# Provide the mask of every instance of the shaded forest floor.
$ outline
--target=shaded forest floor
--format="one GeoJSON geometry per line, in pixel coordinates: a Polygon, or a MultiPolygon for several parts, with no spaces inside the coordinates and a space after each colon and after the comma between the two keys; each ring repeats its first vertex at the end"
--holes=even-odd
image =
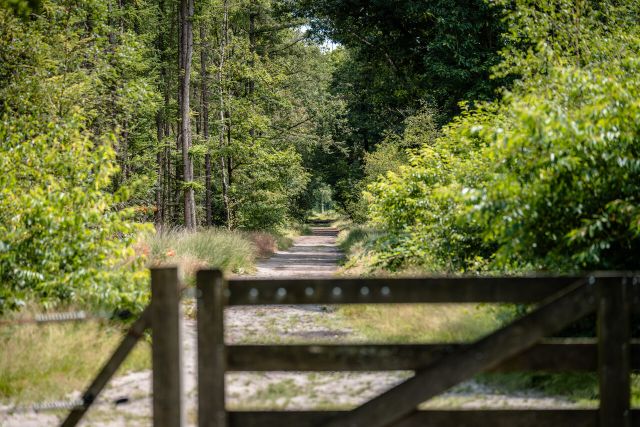
{"type": "MultiPolygon", "coordinates": [[[[227,373],[227,401],[230,409],[347,409],[361,404],[412,375],[409,371],[360,373],[227,373]]],[[[265,343],[308,343],[365,342],[369,337],[357,322],[353,322],[354,312],[323,306],[260,306],[227,308],[225,315],[227,344],[265,343]]],[[[256,277],[328,276],[338,273],[342,254],[336,245],[337,230],[327,227],[312,227],[312,236],[299,236],[288,250],[277,252],[269,259],[258,264],[256,277]]],[[[83,426],[148,426],[151,419],[150,370],[131,373],[115,378],[104,393],[96,407],[91,409],[83,426]],[[116,406],[109,402],[128,397],[129,403],[116,406]]],[[[508,390],[469,380],[423,406],[434,408],[462,407],[467,408],[498,407],[568,407],[576,405],[567,399],[546,396],[538,392],[508,390]]],[[[184,321],[185,365],[185,387],[187,399],[187,420],[190,425],[195,425],[196,404],[195,323],[188,315],[184,321]]],[[[0,425],[21,427],[55,425],[65,413],[18,414],[0,419],[0,425]]],[[[187,301],[186,312],[192,311],[187,301]]]]}

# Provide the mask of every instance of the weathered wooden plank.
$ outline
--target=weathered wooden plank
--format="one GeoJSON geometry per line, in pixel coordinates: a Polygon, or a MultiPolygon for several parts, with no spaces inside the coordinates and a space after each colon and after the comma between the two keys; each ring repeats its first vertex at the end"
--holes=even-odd
{"type": "Polygon", "coordinates": [[[462,303],[475,302],[498,303],[532,303],[539,302],[561,291],[579,278],[573,277],[453,277],[369,279],[236,279],[228,281],[229,305],[280,304],[343,304],[366,303],[462,303]]]}
{"type": "MultiPolygon", "coordinates": [[[[227,346],[227,371],[375,371],[416,370],[454,351],[466,348],[470,344],[414,344],[384,345],[357,344],[351,345],[241,345],[227,346]]],[[[519,372],[528,371],[551,372],[595,372],[597,368],[597,345],[595,340],[563,340],[563,342],[546,342],[537,344],[532,348],[505,361],[490,371],[492,372],[519,372]]],[[[640,341],[634,341],[631,346],[633,369],[640,369],[640,341]]]]}
{"type": "Polygon", "coordinates": [[[225,376],[226,358],[225,354],[223,317],[224,303],[223,299],[224,289],[224,281],[222,273],[217,270],[204,270],[197,273],[196,282],[199,295],[197,302],[197,313],[198,369],[198,427],[222,427],[227,425],[225,405],[225,376]]]}
{"type": "Polygon", "coordinates": [[[630,394],[631,390],[630,379],[630,339],[629,335],[630,323],[630,309],[627,297],[627,278],[621,279],[601,279],[598,284],[599,293],[598,304],[599,380],[600,407],[599,412],[600,427],[630,427],[630,422],[629,410],[631,401],[630,394]]]}
{"type": "Polygon", "coordinates": [[[640,274],[638,273],[629,278],[632,281],[628,289],[629,293],[629,299],[631,306],[631,312],[636,315],[640,315],[640,274]]]}
{"type": "Polygon", "coordinates": [[[133,349],[143,335],[144,331],[150,326],[150,310],[148,306],[131,326],[117,348],[93,380],[82,396],[84,406],[73,409],[68,415],[61,425],[63,427],[73,427],[77,425],[91,405],[102,391],[108,382],[133,349]]]}
{"type": "MultiPolygon", "coordinates": [[[[565,427],[569,426],[590,427],[598,427],[598,411],[593,409],[535,409],[513,410],[437,410],[415,411],[402,420],[389,425],[389,427],[525,427],[565,427]]],[[[332,419],[346,414],[346,412],[288,412],[229,412],[229,427],[270,427],[274,426],[317,427],[332,419]]],[[[632,410],[632,427],[640,427],[640,410],[632,410]]]]}
{"type": "Polygon", "coordinates": [[[151,270],[151,284],[152,290],[151,313],[152,341],[153,427],[180,427],[184,425],[182,370],[181,319],[180,293],[177,269],[173,268],[156,268],[151,270]]]}
{"type": "Polygon", "coordinates": [[[595,297],[594,286],[585,284],[585,280],[580,280],[560,295],[545,302],[537,309],[512,323],[480,340],[466,348],[439,359],[422,370],[417,372],[415,376],[350,412],[343,417],[327,422],[326,427],[382,427],[399,420],[415,410],[420,403],[479,373],[486,371],[532,346],[542,338],[555,332],[592,311],[595,307],[595,297]]]}

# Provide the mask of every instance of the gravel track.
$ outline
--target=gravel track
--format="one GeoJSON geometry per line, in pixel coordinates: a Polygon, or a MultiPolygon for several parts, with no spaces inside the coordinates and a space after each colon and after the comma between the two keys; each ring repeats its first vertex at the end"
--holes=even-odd
{"type": "MultiPolygon", "coordinates": [[[[346,409],[359,405],[411,376],[411,371],[394,372],[336,373],[316,373],[248,372],[227,374],[227,402],[230,409],[346,409]]],[[[362,342],[364,338],[346,326],[339,313],[329,307],[317,306],[259,306],[255,307],[232,307],[225,310],[225,339],[228,344],[307,342],[362,342]]],[[[330,276],[336,272],[342,255],[336,246],[337,230],[324,227],[313,227],[313,235],[298,237],[290,249],[278,252],[268,260],[258,263],[256,277],[315,277],[330,276]]],[[[130,403],[117,406],[107,403],[92,408],[82,425],[101,427],[132,426],[147,426],[151,425],[150,371],[130,373],[113,379],[103,394],[101,401],[110,402],[122,397],[129,397],[130,403]]],[[[575,406],[568,401],[525,391],[507,394],[473,381],[468,381],[423,405],[430,408],[459,407],[465,408],[568,407],[575,406]]],[[[195,321],[186,318],[183,325],[187,419],[189,425],[195,425],[196,401],[196,374],[195,321]]],[[[26,413],[0,418],[0,426],[13,427],[37,427],[57,425],[61,415],[49,413],[26,413]]],[[[70,398],[80,396],[78,391],[70,398]]]]}

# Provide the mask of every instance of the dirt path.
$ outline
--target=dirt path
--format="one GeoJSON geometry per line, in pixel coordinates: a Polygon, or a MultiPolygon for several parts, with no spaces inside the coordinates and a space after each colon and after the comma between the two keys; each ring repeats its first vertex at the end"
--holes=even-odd
{"type": "MultiPolygon", "coordinates": [[[[233,409],[346,409],[358,405],[411,376],[411,371],[362,373],[309,373],[305,372],[283,373],[227,373],[227,403],[233,409]]],[[[329,343],[362,341],[363,337],[346,326],[340,312],[324,306],[260,306],[256,307],[232,307],[225,310],[226,340],[228,344],[306,342],[322,342],[329,343]]],[[[290,249],[278,252],[270,259],[258,264],[256,277],[289,277],[330,276],[336,272],[341,254],[336,245],[337,230],[314,226],[313,235],[298,237],[290,249]]],[[[92,409],[83,425],[103,427],[130,426],[149,426],[151,418],[150,371],[131,373],[115,378],[102,395],[103,404],[92,409]],[[123,397],[129,397],[129,403],[117,406],[108,403],[123,397]]],[[[570,402],[529,392],[504,393],[470,380],[428,403],[426,407],[462,407],[467,408],[490,407],[564,407],[573,406],[570,402]]],[[[186,400],[188,425],[195,425],[196,401],[196,374],[195,321],[186,318],[183,326],[186,400]]],[[[13,427],[38,427],[57,424],[59,418],[51,413],[41,414],[19,414],[0,421],[0,426],[13,427]]]]}

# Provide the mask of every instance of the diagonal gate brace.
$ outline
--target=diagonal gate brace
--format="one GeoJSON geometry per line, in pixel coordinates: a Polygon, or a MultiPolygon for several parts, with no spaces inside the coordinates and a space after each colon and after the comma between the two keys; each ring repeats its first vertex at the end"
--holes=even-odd
{"type": "Polygon", "coordinates": [[[427,400],[434,397],[455,385],[493,367],[527,349],[543,338],[560,330],[572,322],[595,310],[596,304],[596,288],[594,279],[588,281],[584,278],[574,283],[561,292],[545,301],[534,311],[478,341],[464,349],[441,358],[417,372],[415,376],[348,413],[323,424],[326,427],[385,427],[397,422],[417,409],[418,405],[427,400]]]}

